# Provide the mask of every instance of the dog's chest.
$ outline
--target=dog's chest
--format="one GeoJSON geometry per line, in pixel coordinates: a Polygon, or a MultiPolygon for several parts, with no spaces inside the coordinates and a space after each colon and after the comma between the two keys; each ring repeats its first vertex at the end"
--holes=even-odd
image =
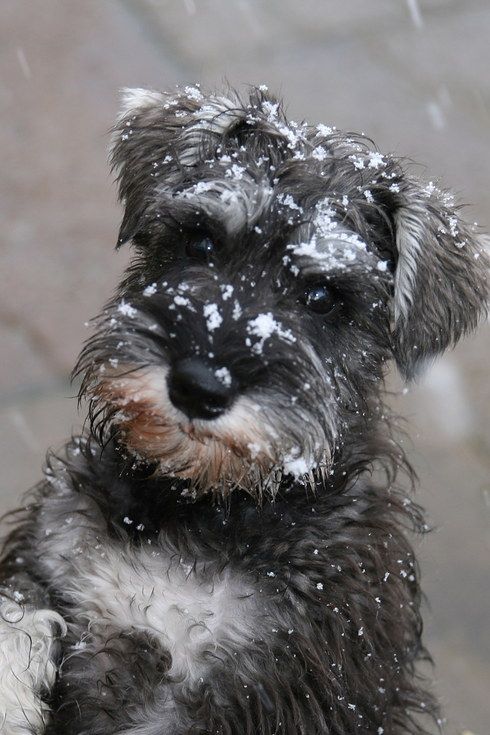
{"type": "Polygon", "coordinates": [[[69,584],[69,593],[77,618],[84,617],[91,632],[106,635],[128,631],[143,631],[151,633],[172,656],[171,675],[196,677],[202,675],[208,663],[217,657],[227,657],[239,648],[246,646],[257,631],[257,619],[264,616],[260,609],[258,590],[240,574],[228,567],[220,571],[211,563],[206,564],[189,559],[183,559],[162,549],[118,547],[115,543],[99,544],[79,557],[77,561],[77,577],[69,584]]]}

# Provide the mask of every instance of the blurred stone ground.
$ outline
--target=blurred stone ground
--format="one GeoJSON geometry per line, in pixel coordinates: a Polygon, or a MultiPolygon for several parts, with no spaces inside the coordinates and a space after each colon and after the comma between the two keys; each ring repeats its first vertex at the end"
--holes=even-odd
{"type": "MultiPolygon", "coordinates": [[[[127,86],[169,87],[179,82],[198,82],[213,87],[223,84],[263,83],[285,95],[292,118],[302,117],[368,133],[382,149],[396,151],[425,164],[430,178],[439,176],[473,205],[467,215],[490,227],[490,8],[488,0],[349,0],[103,0],[2,0],[0,7],[0,157],[3,174],[0,180],[0,210],[2,221],[0,312],[0,454],[2,470],[0,509],[15,507],[23,491],[38,479],[46,446],[58,446],[80,423],[67,377],[86,332],[84,322],[100,308],[125,264],[129,253],[112,251],[120,215],[106,161],[107,132],[116,112],[118,87],[127,86]]],[[[421,383],[393,401],[408,420],[412,440],[410,454],[421,476],[420,499],[438,530],[424,540],[421,550],[422,569],[431,609],[426,611],[427,637],[437,663],[436,680],[449,719],[447,733],[468,729],[480,735],[489,734],[489,642],[490,458],[489,333],[488,326],[434,366],[421,383]]]]}

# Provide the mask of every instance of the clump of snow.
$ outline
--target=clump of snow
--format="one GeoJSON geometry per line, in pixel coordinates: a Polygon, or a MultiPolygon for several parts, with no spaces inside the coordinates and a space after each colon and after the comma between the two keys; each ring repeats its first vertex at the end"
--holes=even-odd
{"type": "Polygon", "coordinates": [[[186,86],[184,90],[185,93],[189,99],[197,101],[201,101],[203,99],[203,95],[196,85],[196,86],[186,86]]]}
{"type": "Polygon", "coordinates": [[[214,186],[213,182],[212,182],[201,181],[197,182],[193,188],[194,190],[194,194],[198,195],[210,191],[214,188],[214,186]]]}
{"type": "Polygon", "coordinates": [[[442,201],[445,206],[450,207],[454,205],[455,201],[455,196],[453,193],[449,192],[440,192],[441,197],[442,201]]]}
{"type": "Polygon", "coordinates": [[[429,197],[433,195],[437,190],[437,188],[435,184],[431,181],[430,181],[425,188],[422,189],[422,193],[427,197],[429,197]]]}
{"type": "Polygon", "coordinates": [[[320,221],[320,225],[323,230],[320,242],[314,234],[309,241],[288,245],[287,249],[292,251],[295,256],[317,261],[324,267],[335,269],[343,269],[347,267],[347,263],[354,261],[360,252],[366,252],[367,248],[366,243],[362,241],[356,233],[338,231],[336,223],[329,224],[329,215],[325,215],[324,219],[320,221]]]}
{"type": "Polygon", "coordinates": [[[299,211],[297,212],[303,213],[303,208],[294,201],[293,197],[289,194],[279,194],[277,198],[278,202],[282,204],[292,210],[299,211]]]}
{"type": "Polygon", "coordinates": [[[232,285],[220,285],[220,289],[222,293],[223,302],[224,301],[228,300],[232,296],[234,289],[232,285]]]}
{"type": "Polygon", "coordinates": [[[300,257],[304,257],[317,258],[319,254],[317,249],[316,238],[312,237],[310,241],[306,242],[301,242],[297,244],[292,244],[287,246],[287,248],[293,251],[294,255],[300,257]]]}
{"type": "Polygon", "coordinates": [[[262,105],[262,109],[266,114],[268,122],[273,122],[277,119],[278,115],[278,110],[279,106],[277,103],[273,103],[269,101],[265,101],[262,105]]]}
{"type": "Polygon", "coordinates": [[[215,303],[211,303],[205,305],[203,309],[203,313],[206,319],[208,332],[211,332],[217,329],[221,324],[223,320],[222,316],[219,312],[218,307],[215,303]]]}
{"type": "Polygon", "coordinates": [[[259,337],[264,338],[270,337],[276,328],[276,323],[271,313],[269,311],[268,313],[259,315],[256,319],[249,322],[249,331],[254,334],[257,334],[259,337]]]}
{"type": "Polygon", "coordinates": [[[84,650],[87,646],[87,642],[82,640],[78,641],[71,646],[72,650],[84,650]]]}
{"type": "Polygon", "coordinates": [[[385,166],[385,162],[384,158],[382,154],[378,152],[370,152],[368,159],[368,167],[377,169],[381,167],[385,166]]]}
{"type": "Polygon", "coordinates": [[[455,238],[458,234],[458,221],[456,217],[455,216],[451,216],[448,220],[451,235],[455,238]]]}
{"type": "Polygon", "coordinates": [[[143,296],[147,297],[151,296],[155,294],[157,290],[157,285],[158,284],[154,283],[145,287],[143,291],[143,296]]]}
{"type": "Polygon", "coordinates": [[[336,239],[341,241],[348,242],[351,244],[356,246],[359,250],[366,251],[367,247],[365,242],[361,240],[357,233],[351,233],[343,232],[338,235],[336,235],[336,239]]]}
{"type": "Polygon", "coordinates": [[[316,213],[313,222],[314,225],[321,236],[326,236],[338,227],[337,222],[334,220],[335,212],[330,203],[328,197],[326,197],[317,203],[315,207],[316,213]]]}
{"type": "Polygon", "coordinates": [[[292,475],[296,478],[300,478],[311,471],[315,464],[313,458],[307,458],[301,454],[301,451],[299,447],[293,447],[283,460],[283,467],[285,472],[292,475]]]}
{"type": "Polygon", "coordinates": [[[326,159],[328,155],[327,151],[324,147],[320,145],[315,148],[312,152],[312,157],[317,160],[322,161],[326,159]]]}
{"type": "MultiPolygon", "coordinates": [[[[288,141],[288,147],[294,151],[306,139],[305,132],[305,126],[301,127],[293,121],[289,121],[290,128],[283,124],[277,125],[279,131],[288,141]]],[[[297,152],[294,158],[303,158],[305,157],[297,152]]]]}
{"type": "Polygon", "coordinates": [[[346,261],[348,261],[353,262],[356,258],[356,253],[350,248],[346,248],[343,252],[343,256],[346,261]]]}
{"type": "Polygon", "coordinates": [[[245,168],[235,163],[225,171],[225,177],[232,178],[236,180],[242,180],[245,172],[245,168]]]}
{"type": "Polygon", "coordinates": [[[200,181],[191,186],[176,194],[175,197],[182,199],[186,199],[201,195],[214,189],[215,184],[212,182],[200,181]]]}
{"type": "Polygon", "coordinates": [[[365,161],[363,157],[362,156],[354,155],[350,155],[349,158],[353,163],[355,168],[359,170],[361,170],[365,168],[365,161]]]}
{"type": "Polygon", "coordinates": [[[331,127],[321,123],[316,126],[319,135],[326,137],[332,134],[336,129],[335,127],[331,127]]]}
{"type": "Polygon", "coordinates": [[[180,295],[176,295],[174,298],[174,302],[176,305],[183,306],[190,306],[190,302],[188,298],[180,295]]]}
{"type": "Polygon", "coordinates": [[[250,320],[247,324],[247,332],[251,335],[259,337],[259,341],[252,345],[252,351],[257,354],[262,354],[265,341],[270,338],[273,334],[277,334],[282,339],[290,343],[297,341],[291,331],[283,328],[281,324],[275,320],[271,312],[259,314],[255,319],[250,320]]]}
{"type": "Polygon", "coordinates": [[[230,371],[226,367],[222,367],[215,370],[215,375],[220,382],[226,387],[231,386],[232,380],[230,371]]]}
{"type": "Polygon", "coordinates": [[[295,158],[304,158],[304,155],[297,150],[299,145],[305,142],[306,138],[306,124],[301,125],[291,120],[288,125],[281,121],[279,114],[279,105],[266,100],[262,105],[262,109],[266,115],[267,121],[274,126],[281,135],[287,140],[289,148],[295,152],[295,158]]]}
{"type": "Polygon", "coordinates": [[[309,471],[308,463],[306,461],[303,457],[299,457],[293,459],[285,460],[283,464],[284,468],[287,473],[292,475],[297,478],[302,476],[309,471]]]}
{"type": "Polygon", "coordinates": [[[117,308],[118,311],[125,316],[132,318],[136,316],[138,310],[132,306],[128,303],[123,300],[119,304],[117,308]]]}

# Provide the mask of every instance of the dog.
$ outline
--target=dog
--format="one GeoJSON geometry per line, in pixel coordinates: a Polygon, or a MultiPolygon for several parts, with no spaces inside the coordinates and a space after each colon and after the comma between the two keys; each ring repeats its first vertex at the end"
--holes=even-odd
{"type": "Polygon", "coordinates": [[[237,93],[205,94],[194,86],[167,93],[139,89],[125,91],[122,111],[113,131],[112,158],[125,211],[117,245],[132,241],[135,256],[116,293],[97,320],[75,370],[89,406],[87,428],[57,455],[49,453],[43,479],[5,541],[0,570],[0,717],[5,735],[35,733],[51,735],[276,734],[382,735],[423,734],[442,725],[438,705],[419,667],[429,656],[423,645],[418,567],[406,533],[426,530],[423,514],[398,477],[412,475],[383,400],[384,375],[392,359],[407,380],[476,325],[487,309],[487,259],[475,229],[464,223],[451,195],[432,183],[422,184],[397,157],[381,154],[368,139],[331,128],[287,121],[282,104],[263,86],[251,88],[242,100],[237,93]]]}

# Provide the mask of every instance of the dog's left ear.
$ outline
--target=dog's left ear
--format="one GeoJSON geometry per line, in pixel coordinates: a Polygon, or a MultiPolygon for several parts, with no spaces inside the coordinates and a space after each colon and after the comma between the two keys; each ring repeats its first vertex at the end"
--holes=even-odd
{"type": "Polygon", "coordinates": [[[205,97],[197,86],[187,86],[166,93],[143,89],[124,89],[122,95],[120,113],[112,132],[111,159],[113,169],[117,174],[119,197],[126,209],[118,239],[118,246],[136,237],[146,225],[150,212],[156,189],[165,187],[172,172],[180,178],[187,169],[191,169],[205,157],[208,145],[217,144],[224,133],[243,120],[245,113],[238,98],[232,94],[229,98],[212,94],[205,97]]]}
{"type": "Polygon", "coordinates": [[[181,140],[183,132],[190,123],[195,122],[194,116],[203,104],[203,97],[197,88],[186,87],[184,91],[178,91],[167,93],[144,89],[126,89],[122,91],[120,112],[112,132],[111,151],[112,168],[117,174],[119,197],[124,205],[125,210],[117,244],[119,246],[136,236],[144,221],[154,191],[167,160],[183,158],[181,148],[185,148],[185,143],[191,146],[192,141],[181,140]]]}
{"type": "Polygon", "coordinates": [[[165,125],[165,105],[167,101],[164,94],[151,90],[136,88],[121,91],[120,110],[112,134],[110,153],[112,168],[117,174],[119,199],[123,202],[125,211],[118,238],[117,247],[132,239],[137,232],[145,209],[144,201],[148,183],[150,165],[148,159],[161,149],[163,158],[168,143],[165,125]]]}
{"type": "Polygon", "coordinates": [[[405,179],[399,188],[393,213],[396,264],[394,288],[394,356],[401,372],[407,380],[415,377],[423,363],[455,344],[465,333],[473,329],[487,310],[487,285],[488,259],[483,243],[469,226],[461,220],[449,194],[443,193],[431,184],[427,187],[405,179]]]}

